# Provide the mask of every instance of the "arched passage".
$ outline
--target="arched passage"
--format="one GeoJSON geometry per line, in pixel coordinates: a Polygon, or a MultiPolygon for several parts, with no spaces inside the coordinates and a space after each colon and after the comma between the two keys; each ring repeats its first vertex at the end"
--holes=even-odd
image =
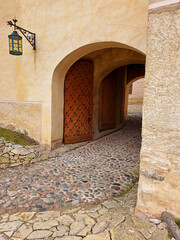
{"type": "Polygon", "coordinates": [[[105,131],[111,128],[111,131],[119,129],[123,124],[127,114],[127,106],[129,87],[132,83],[143,76],[144,72],[144,64],[132,64],[130,65],[124,66],[116,69],[105,77],[101,83],[100,87],[99,102],[99,132],[105,131]]]}
{"type": "Polygon", "coordinates": [[[144,78],[145,72],[145,66],[143,65],[131,65],[128,67],[127,82],[125,90],[125,94],[124,111],[124,115],[125,119],[127,117],[128,103],[129,88],[133,83],[134,82],[142,78],[144,78]]]}
{"type": "Polygon", "coordinates": [[[104,134],[99,134],[98,127],[99,100],[99,90],[101,82],[105,76],[114,70],[122,66],[130,64],[144,64],[145,60],[145,55],[137,50],[125,45],[119,43],[113,42],[106,42],[102,43],[96,43],[87,45],[78,49],[70,54],[61,61],[55,69],[53,74],[52,89],[52,129],[51,134],[52,148],[57,148],[59,144],[61,144],[63,140],[64,118],[64,83],[65,77],[67,73],[70,68],[77,60],[81,60],[85,59],[91,60],[94,64],[94,71],[93,110],[93,137],[94,139],[99,137],[104,134]]]}

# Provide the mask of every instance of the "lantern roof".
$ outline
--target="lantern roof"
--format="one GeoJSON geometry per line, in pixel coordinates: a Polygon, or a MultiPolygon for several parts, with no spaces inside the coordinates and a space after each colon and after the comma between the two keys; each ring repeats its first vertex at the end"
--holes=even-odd
{"type": "Polygon", "coordinates": [[[17,31],[13,31],[13,33],[7,36],[9,37],[13,36],[17,36],[21,38],[21,37],[18,33],[17,31]]]}

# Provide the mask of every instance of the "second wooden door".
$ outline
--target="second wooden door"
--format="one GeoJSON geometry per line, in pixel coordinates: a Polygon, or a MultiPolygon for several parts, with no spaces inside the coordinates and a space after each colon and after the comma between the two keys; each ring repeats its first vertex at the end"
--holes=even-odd
{"type": "Polygon", "coordinates": [[[113,72],[111,73],[105,77],[101,84],[100,89],[100,95],[99,114],[99,131],[115,128],[116,124],[116,93],[117,83],[116,76],[115,72],[113,72]]]}

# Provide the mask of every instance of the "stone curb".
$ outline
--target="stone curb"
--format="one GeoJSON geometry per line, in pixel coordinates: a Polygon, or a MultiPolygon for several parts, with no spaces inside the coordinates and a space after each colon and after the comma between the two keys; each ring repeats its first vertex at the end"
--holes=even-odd
{"type": "Polygon", "coordinates": [[[9,167],[16,167],[20,165],[25,165],[46,160],[50,159],[49,158],[58,156],[58,153],[54,153],[49,151],[46,147],[39,145],[26,146],[20,145],[13,143],[7,141],[2,138],[0,138],[0,169],[5,169],[9,167]]]}

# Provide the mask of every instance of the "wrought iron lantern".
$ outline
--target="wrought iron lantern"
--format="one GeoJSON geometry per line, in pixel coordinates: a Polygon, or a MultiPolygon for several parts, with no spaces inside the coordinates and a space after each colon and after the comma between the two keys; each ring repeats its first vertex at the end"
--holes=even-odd
{"type": "Polygon", "coordinates": [[[32,46],[34,51],[35,49],[36,51],[35,40],[35,33],[33,33],[20,27],[16,25],[17,19],[13,19],[12,21],[8,21],[7,23],[10,27],[14,26],[14,30],[12,34],[8,36],[9,40],[9,53],[13,55],[22,55],[22,38],[18,33],[16,30],[19,30],[24,36],[32,46]]]}
{"type": "Polygon", "coordinates": [[[13,33],[12,34],[8,36],[9,40],[9,53],[13,55],[22,55],[22,37],[18,35],[17,31],[13,31],[13,33]]]}

